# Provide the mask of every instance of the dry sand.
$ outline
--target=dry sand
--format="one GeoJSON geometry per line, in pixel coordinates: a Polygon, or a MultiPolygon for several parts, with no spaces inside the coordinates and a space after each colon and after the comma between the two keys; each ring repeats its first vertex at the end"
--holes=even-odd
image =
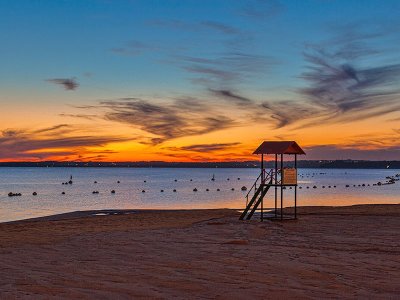
{"type": "Polygon", "coordinates": [[[299,208],[300,220],[280,222],[238,221],[239,214],[232,210],[145,211],[123,215],[101,216],[90,216],[86,213],[78,213],[15,223],[0,224],[0,299],[30,298],[34,299],[63,298],[120,299],[145,298],[208,298],[212,299],[293,298],[376,298],[391,299],[400,298],[400,205],[367,205],[369,206],[299,208]]]}

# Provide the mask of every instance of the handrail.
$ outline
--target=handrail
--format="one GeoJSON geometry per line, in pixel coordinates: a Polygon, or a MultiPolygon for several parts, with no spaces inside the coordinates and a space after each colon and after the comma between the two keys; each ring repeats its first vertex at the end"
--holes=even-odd
{"type": "Polygon", "coordinates": [[[258,181],[261,176],[262,176],[263,172],[260,173],[260,174],[256,179],[252,186],[249,190],[245,197],[248,197],[250,193],[253,189],[254,188],[256,188],[257,181],[258,181]]]}
{"type": "Polygon", "coordinates": [[[248,199],[249,195],[254,188],[254,193],[256,192],[257,188],[257,183],[260,178],[261,177],[262,177],[262,181],[261,184],[264,184],[268,179],[273,178],[273,172],[274,170],[272,169],[268,172],[267,173],[265,169],[262,169],[262,170],[252,186],[251,187],[245,197],[246,197],[246,207],[248,204],[248,199]]]}

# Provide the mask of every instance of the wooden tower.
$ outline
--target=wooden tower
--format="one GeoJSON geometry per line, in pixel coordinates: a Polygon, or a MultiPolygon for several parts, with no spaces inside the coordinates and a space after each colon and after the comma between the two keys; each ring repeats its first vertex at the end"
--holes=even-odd
{"type": "Polygon", "coordinates": [[[297,219],[297,155],[305,155],[305,153],[295,141],[264,141],[254,152],[253,154],[261,155],[261,172],[246,196],[246,207],[240,217],[240,220],[248,219],[249,221],[260,205],[261,217],[262,221],[264,218],[264,198],[271,187],[274,191],[274,206],[275,208],[273,218],[282,220],[284,219],[283,212],[284,190],[288,187],[294,187],[294,219],[297,219]],[[274,168],[268,170],[264,168],[264,155],[274,155],[274,168]],[[294,168],[284,168],[284,155],[294,155],[294,168]],[[280,200],[280,213],[278,217],[278,200],[280,200]]]}

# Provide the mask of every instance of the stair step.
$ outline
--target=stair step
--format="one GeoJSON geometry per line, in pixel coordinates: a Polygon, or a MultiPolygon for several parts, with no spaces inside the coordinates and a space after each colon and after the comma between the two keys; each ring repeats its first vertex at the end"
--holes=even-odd
{"type": "Polygon", "coordinates": [[[264,184],[260,185],[251,199],[248,203],[245,209],[242,213],[239,219],[242,220],[245,218],[248,220],[250,220],[254,213],[257,211],[258,207],[267,193],[271,186],[272,181],[271,177],[270,180],[268,184],[264,184]]]}

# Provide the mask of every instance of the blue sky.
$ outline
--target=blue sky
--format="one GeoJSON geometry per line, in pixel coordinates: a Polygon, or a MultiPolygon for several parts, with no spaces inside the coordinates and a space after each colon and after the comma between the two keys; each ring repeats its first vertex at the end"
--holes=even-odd
{"type": "MultiPolygon", "coordinates": [[[[0,74],[1,102],[15,112],[22,104],[50,110],[53,114],[44,117],[54,122],[57,114],[78,114],[67,107],[97,105],[102,101],[124,98],[143,99],[151,103],[155,99],[168,104],[183,98],[193,98],[216,102],[219,98],[246,99],[258,104],[269,100],[263,107],[268,109],[273,119],[278,119],[282,127],[300,121],[292,115],[301,103],[320,106],[317,116],[329,115],[329,122],[342,123],[358,116],[363,120],[370,116],[386,116],[388,112],[381,111],[376,101],[383,101],[395,112],[399,110],[395,103],[399,93],[393,89],[398,80],[398,71],[400,36],[397,31],[399,27],[400,1],[357,1],[309,0],[302,1],[262,0],[225,1],[221,0],[151,1],[109,1],[105,0],[65,1],[14,1],[0,0],[0,32],[2,59],[0,74]],[[376,78],[366,80],[356,88],[367,88],[368,96],[360,100],[343,103],[341,97],[331,103],[326,99],[320,103],[314,98],[317,84],[315,74],[308,76],[307,72],[320,68],[324,58],[340,69],[368,77],[373,72],[383,72],[381,82],[376,78]],[[282,117],[271,109],[283,101],[290,101],[291,108],[282,117]],[[77,83],[76,88],[66,91],[62,82],[56,79],[70,79],[77,83]],[[371,100],[371,92],[379,91],[379,100],[371,100]],[[382,91],[389,91],[390,98],[382,99],[382,91]]],[[[238,116],[237,106],[220,101],[230,116],[238,116]]],[[[265,127],[273,131],[272,135],[285,135],[283,131],[265,121],[265,127]]],[[[304,114],[306,122],[315,113],[307,110],[304,114]]],[[[126,126],[143,128],[142,124],[130,123],[126,126]]],[[[399,126],[389,124],[396,134],[399,126]]],[[[2,130],[8,129],[9,124],[2,124],[2,130]]],[[[334,81],[333,85],[340,86],[343,82],[334,81]]],[[[40,120],[35,120],[35,126],[41,126],[40,120]]],[[[396,119],[398,115],[392,115],[388,119],[396,119]]],[[[302,133],[294,131],[294,138],[302,133]]],[[[315,146],[319,137],[314,135],[315,146]]],[[[367,134],[363,131],[352,135],[367,134]]],[[[254,114],[255,107],[248,112],[254,114]]],[[[337,148],[337,141],[332,144],[337,148]]]]}
{"type": "Polygon", "coordinates": [[[192,77],[179,67],[179,56],[189,56],[219,58],[222,52],[236,52],[264,56],[270,60],[262,73],[257,75],[261,80],[252,80],[247,89],[278,88],[302,83],[297,78],[304,64],[303,54],[308,44],[325,42],[342,31],[353,29],[358,31],[381,30],[399,25],[397,19],[400,5],[399,1],[334,1],[324,0],[294,1],[131,1],[4,1],[0,2],[0,36],[4,43],[2,49],[3,63],[2,82],[20,85],[20,80],[29,85],[36,85],[35,80],[60,74],[81,77],[88,73],[97,78],[95,82],[88,81],[88,89],[106,85],[113,91],[123,89],[128,85],[143,91],[154,88],[178,90],[195,88],[187,81],[192,77]],[[229,29],[238,31],[230,34],[229,29]],[[121,53],[112,50],[121,49],[121,53]]]}

